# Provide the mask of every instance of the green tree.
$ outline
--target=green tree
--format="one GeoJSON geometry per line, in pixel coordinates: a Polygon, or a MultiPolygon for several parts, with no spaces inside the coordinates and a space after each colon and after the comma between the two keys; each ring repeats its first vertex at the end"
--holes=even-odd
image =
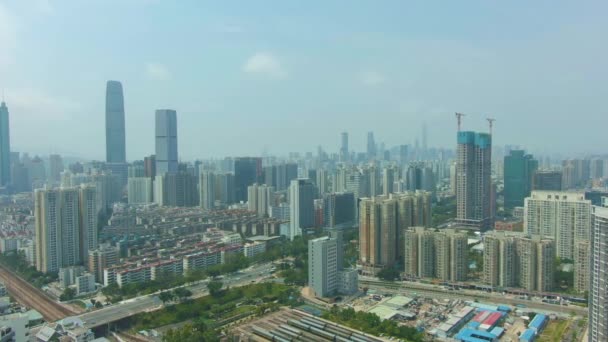
{"type": "Polygon", "coordinates": [[[173,293],[175,297],[179,298],[180,301],[183,301],[189,297],[192,296],[192,292],[189,290],[183,287],[179,287],[174,290],[173,293]]]}
{"type": "Polygon", "coordinates": [[[221,295],[221,291],[223,284],[221,281],[210,281],[207,285],[207,287],[211,296],[214,297],[218,297],[221,295]]]}
{"type": "Polygon", "coordinates": [[[76,292],[73,288],[67,287],[64,291],[60,296],[60,301],[68,301],[74,299],[76,292]]]}
{"type": "Polygon", "coordinates": [[[396,269],[392,268],[384,268],[377,274],[378,278],[379,278],[386,281],[393,281],[400,278],[400,274],[399,273],[396,269]]]}
{"type": "Polygon", "coordinates": [[[164,305],[165,303],[170,301],[174,298],[174,294],[172,292],[168,291],[162,291],[158,296],[161,301],[162,301],[164,305]]]}

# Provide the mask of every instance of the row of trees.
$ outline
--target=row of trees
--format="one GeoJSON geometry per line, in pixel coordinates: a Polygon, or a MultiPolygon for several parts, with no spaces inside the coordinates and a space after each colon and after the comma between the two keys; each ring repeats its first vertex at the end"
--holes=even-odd
{"type": "Polygon", "coordinates": [[[58,277],[57,274],[47,274],[37,271],[35,267],[29,265],[23,252],[19,251],[20,252],[8,252],[4,254],[0,254],[0,263],[14,272],[33,285],[39,288],[51,282],[56,281],[58,277]]]}
{"type": "Polygon", "coordinates": [[[361,311],[356,311],[351,308],[347,308],[341,309],[334,305],[331,310],[323,315],[324,318],[376,336],[386,335],[413,342],[424,341],[423,333],[418,332],[415,328],[401,325],[394,321],[390,320],[381,321],[379,317],[375,314],[361,311]]]}

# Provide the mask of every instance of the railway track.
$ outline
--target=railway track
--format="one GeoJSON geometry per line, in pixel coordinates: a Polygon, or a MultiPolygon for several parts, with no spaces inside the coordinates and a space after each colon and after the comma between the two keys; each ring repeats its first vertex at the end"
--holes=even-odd
{"type": "Polygon", "coordinates": [[[55,321],[77,314],[74,311],[56,302],[46,294],[23,279],[3,265],[0,265],[0,278],[5,284],[10,294],[21,304],[36,310],[43,316],[46,321],[55,321]]]}

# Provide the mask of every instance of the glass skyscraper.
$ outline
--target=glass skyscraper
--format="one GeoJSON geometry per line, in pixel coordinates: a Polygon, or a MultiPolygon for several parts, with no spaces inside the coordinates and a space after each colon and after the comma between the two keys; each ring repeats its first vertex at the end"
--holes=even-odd
{"type": "Polygon", "coordinates": [[[156,151],[155,155],[156,161],[156,174],[161,176],[166,173],[176,173],[178,170],[178,157],[177,134],[177,127],[176,110],[162,109],[160,110],[156,110],[156,122],[155,147],[156,151]]]}
{"type": "Polygon", "coordinates": [[[106,158],[107,166],[113,173],[118,175],[121,180],[121,184],[126,184],[127,174],[126,153],[125,130],[125,117],[123,91],[122,84],[117,81],[108,81],[106,87],[106,158]]]}
{"type": "Polygon", "coordinates": [[[504,157],[504,204],[506,209],[511,209],[517,206],[523,206],[525,198],[529,196],[532,189],[533,176],[538,166],[538,161],[534,159],[531,155],[526,155],[523,150],[512,150],[509,155],[504,157]]]}
{"type": "Polygon", "coordinates": [[[11,180],[10,177],[10,141],[9,118],[9,114],[8,109],[4,101],[0,105],[0,186],[5,186],[9,184],[11,180]]]}

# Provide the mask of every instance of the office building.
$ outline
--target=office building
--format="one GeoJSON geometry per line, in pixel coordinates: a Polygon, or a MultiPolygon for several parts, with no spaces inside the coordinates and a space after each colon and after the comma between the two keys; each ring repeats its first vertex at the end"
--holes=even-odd
{"type": "Polygon", "coordinates": [[[119,176],[109,173],[99,173],[91,175],[90,177],[84,175],[73,175],[71,182],[73,186],[79,185],[82,179],[94,184],[96,188],[98,211],[103,211],[105,212],[111,208],[113,204],[120,201],[122,197],[122,188],[119,176]],[[83,177],[80,181],[79,178],[83,177]]]}
{"type": "Polygon", "coordinates": [[[10,145],[10,136],[9,113],[6,103],[3,100],[0,104],[0,187],[5,187],[11,183],[11,169],[10,156],[11,152],[10,145]]]}
{"type": "Polygon", "coordinates": [[[500,231],[496,231],[485,234],[484,239],[484,260],[483,279],[485,284],[498,288],[517,287],[532,291],[546,292],[552,290],[554,277],[555,245],[553,239],[546,239],[539,236],[529,236],[525,234],[500,231]]]}
{"type": "Polygon", "coordinates": [[[376,157],[376,145],[373,132],[369,131],[367,135],[367,157],[370,161],[376,157]]]}
{"type": "Polygon", "coordinates": [[[303,231],[308,228],[314,227],[314,210],[315,188],[313,183],[308,179],[297,179],[291,181],[289,192],[290,200],[290,226],[288,239],[293,240],[297,236],[302,235],[303,231]]]}
{"type": "Polygon", "coordinates": [[[324,226],[332,228],[339,227],[346,227],[354,225],[356,216],[356,206],[354,194],[349,192],[343,193],[331,193],[323,195],[323,203],[324,207],[323,211],[324,219],[324,226]]]}
{"type": "Polygon", "coordinates": [[[563,175],[561,171],[539,170],[534,173],[533,178],[533,190],[556,191],[562,191],[562,181],[563,175]]]}
{"type": "Polygon", "coordinates": [[[538,162],[530,155],[525,154],[524,150],[511,150],[509,155],[504,157],[504,204],[506,209],[512,209],[517,206],[522,206],[525,198],[529,196],[532,189],[533,177],[538,167],[538,162]]]}
{"type": "Polygon", "coordinates": [[[593,225],[591,237],[591,265],[589,295],[589,326],[588,330],[589,342],[602,342],[608,340],[608,253],[606,253],[606,246],[608,246],[608,207],[599,207],[593,207],[593,225]]]}
{"type": "Polygon", "coordinates": [[[467,280],[468,254],[467,237],[466,233],[448,229],[438,230],[421,227],[404,228],[402,234],[405,274],[410,277],[423,278],[435,278],[447,281],[463,281],[467,280]]]}
{"type": "Polygon", "coordinates": [[[106,85],[105,121],[106,127],[105,137],[106,139],[106,167],[114,174],[118,176],[123,187],[127,182],[126,144],[125,131],[125,117],[123,91],[122,84],[117,81],[108,81],[106,85]]]}
{"type": "Polygon", "coordinates": [[[314,290],[316,297],[327,297],[339,294],[350,295],[358,291],[358,275],[356,269],[342,269],[341,258],[342,241],[341,231],[330,231],[330,235],[310,240],[308,243],[308,274],[309,286],[314,290]]]}
{"type": "Polygon", "coordinates": [[[155,111],[155,143],[156,175],[162,175],[166,173],[176,173],[178,170],[178,150],[177,127],[177,119],[175,110],[165,109],[155,111]]]}
{"type": "Polygon", "coordinates": [[[340,160],[341,162],[345,162],[349,161],[349,150],[348,133],[346,132],[342,132],[341,135],[341,146],[339,156],[340,154],[340,160]]]}
{"type": "Polygon", "coordinates": [[[95,203],[95,187],[84,186],[80,188],[41,189],[35,190],[35,206],[36,264],[36,269],[44,273],[56,272],[63,267],[81,264],[88,257],[88,250],[97,248],[97,220],[98,216],[95,203]]]}
{"type": "Polygon", "coordinates": [[[309,240],[308,245],[309,253],[308,251],[309,258],[308,262],[309,268],[309,285],[314,291],[316,296],[321,297],[327,297],[336,294],[338,286],[338,282],[337,275],[338,271],[337,256],[338,245],[336,240],[327,236],[309,240]]]}
{"type": "Polygon", "coordinates": [[[464,225],[476,227],[482,229],[490,229],[493,225],[493,218],[491,212],[491,162],[492,138],[490,134],[467,131],[459,131],[457,137],[458,144],[457,149],[456,181],[457,213],[457,222],[464,225]]]}
{"type": "Polygon", "coordinates": [[[108,81],[106,87],[105,124],[106,122],[106,163],[126,163],[125,117],[123,91],[122,84],[117,81],[108,81]]]}
{"type": "Polygon", "coordinates": [[[234,176],[235,198],[236,203],[247,201],[247,187],[260,181],[262,174],[262,162],[261,158],[255,157],[240,157],[235,159],[234,164],[234,176]]]}
{"type": "Polygon", "coordinates": [[[569,259],[574,259],[574,246],[577,241],[586,240],[590,240],[591,224],[591,202],[584,197],[584,193],[568,192],[532,191],[531,196],[525,199],[524,214],[524,232],[530,235],[539,235],[545,238],[550,238],[555,240],[556,245],[557,257],[569,259]]]}
{"type": "Polygon", "coordinates": [[[145,177],[129,177],[127,186],[128,196],[128,203],[133,204],[138,204],[153,203],[153,183],[151,178],[145,177]]]}
{"type": "Polygon", "coordinates": [[[432,168],[424,163],[411,163],[404,171],[403,177],[405,180],[407,190],[412,191],[419,190],[423,190],[433,192],[435,191],[435,176],[432,168]]]}
{"type": "Polygon", "coordinates": [[[259,185],[255,183],[248,187],[248,209],[257,213],[259,217],[268,217],[269,213],[269,207],[273,204],[274,196],[274,188],[271,186],[263,185],[259,185]]]}

